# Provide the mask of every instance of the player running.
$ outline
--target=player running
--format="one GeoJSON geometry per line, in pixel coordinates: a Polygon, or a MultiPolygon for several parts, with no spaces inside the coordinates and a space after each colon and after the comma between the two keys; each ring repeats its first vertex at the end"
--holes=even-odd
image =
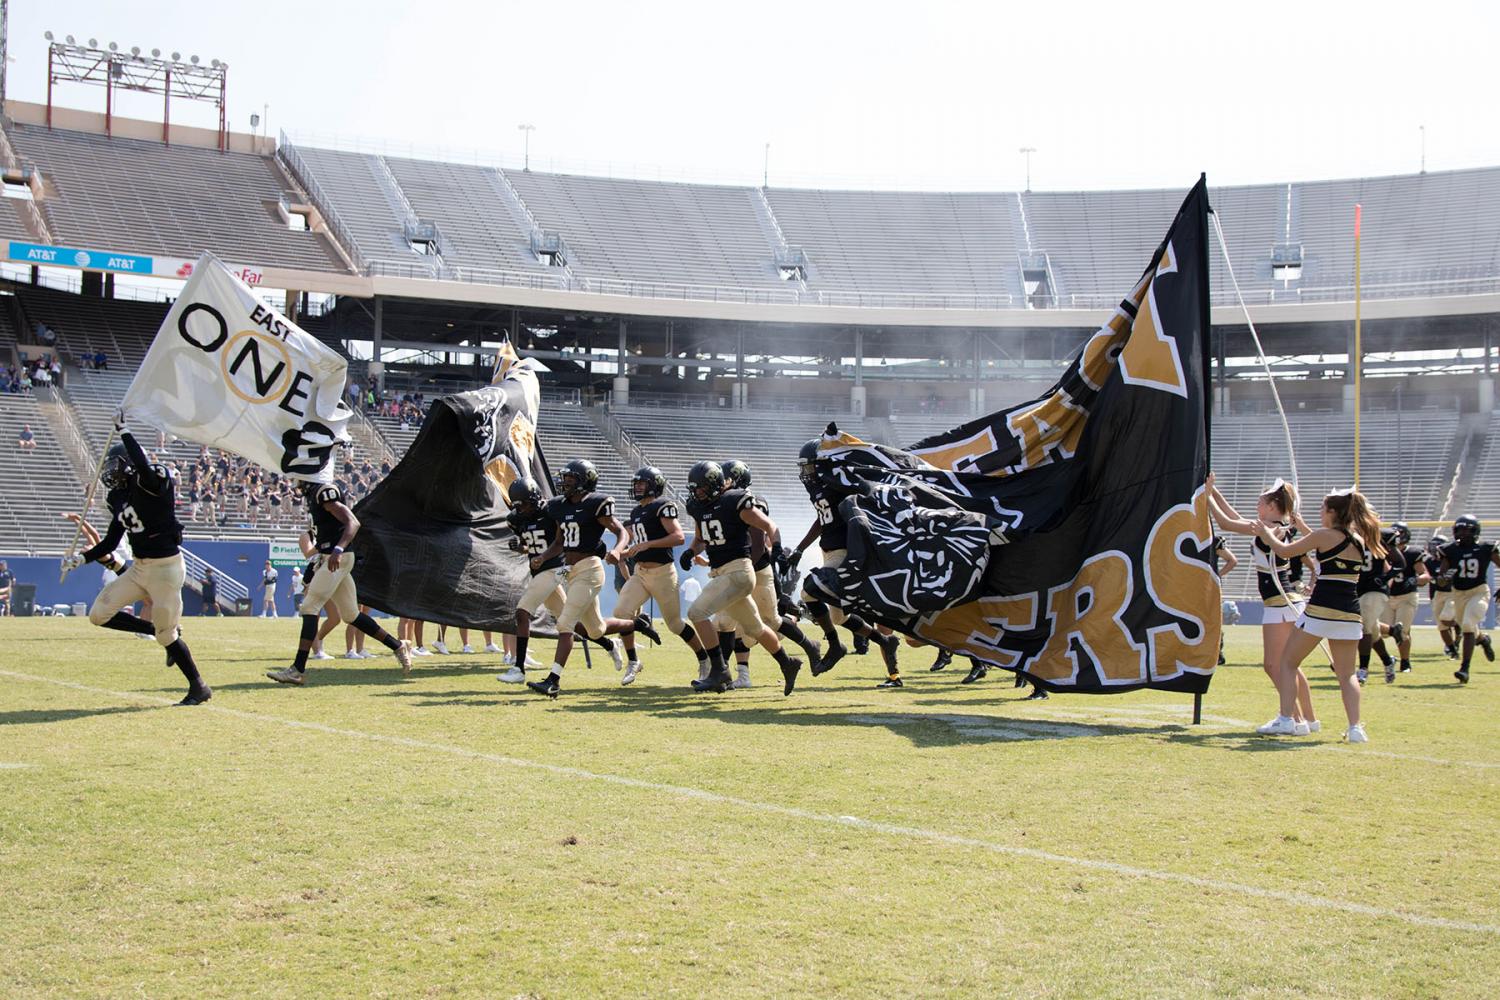
{"type": "Polygon", "coordinates": [[[1479,645],[1490,662],[1496,659],[1490,636],[1480,631],[1489,607],[1488,572],[1490,565],[1500,565],[1500,555],[1494,543],[1480,541],[1481,523],[1471,515],[1463,515],[1456,519],[1453,526],[1454,540],[1441,549],[1441,573],[1451,581],[1453,593],[1452,617],[1462,631],[1461,667],[1453,676],[1462,684],[1468,684],[1471,660],[1475,644],[1479,645]]]}
{"type": "Polygon", "coordinates": [[[1399,566],[1393,560],[1386,576],[1390,597],[1381,620],[1397,645],[1399,660],[1399,671],[1403,673],[1411,671],[1410,653],[1412,638],[1411,633],[1419,600],[1419,588],[1429,581],[1421,549],[1411,544],[1411,531],[1404,522],[1396,522],[1391,529],[1391,536],[1401,558],[1399,566]]]}

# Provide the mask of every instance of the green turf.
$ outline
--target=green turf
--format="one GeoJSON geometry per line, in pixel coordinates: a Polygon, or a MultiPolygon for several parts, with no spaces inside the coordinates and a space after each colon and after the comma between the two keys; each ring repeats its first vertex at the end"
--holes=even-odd
{"type": "Polygon", "coordinates": [[[850,996],[1495,997],[1500,993],[1500,670],[1480,659],[1471,686],[1458,688],[1430,630],[1419,630],[1415,673],[1367,688],[1368,747],[1340,747],[1342,712],[1327,668],[1312,671],[1323,736],[1299,741],[1257,738],[1248,731],[1274,713],[1273,691],[1258,666],[1259,630],[1230,629],[1229,658],[1206,702],[1207,726],[1187,726],[1190,698],[1159,693],[1022,703],[1006,678],[961,687],[962,668],[931,676],[929,651],[903,650],[908,688],[877,692],[878,658],[853,659],[784,700],[773,663],[757,655],[756,688],[713,697],[686,691],[693,664],[677,645],[650,652],[643,680],[624,690],[607,662],[572,666],[556,703],[495,682],[495,656],[430,658],[404,683],[389,659],[315,664],[313,685],[291,690],[261,679],[295,644],[293,621],[191,621],[188,636],[217,694],[207,709],[163,708],[182,686],[154,644],[101,632],[76,619],[0,620],[0,900],[0,996],[850,996]],[[1149,873],[1197,875],[1196,885],[1149,873]]]}

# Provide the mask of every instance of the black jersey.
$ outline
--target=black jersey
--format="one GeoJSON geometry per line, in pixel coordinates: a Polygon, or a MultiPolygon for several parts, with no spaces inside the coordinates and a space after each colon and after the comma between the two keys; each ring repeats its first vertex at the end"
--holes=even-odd
{"type": "Polygon", "coordinates": [[[1429,586],[1429,598],[1440,592],[1451,592],[1452,588],[1451,579],[1443,579],[1442,574],[1442,564],[1441,549],[1439,552],[1425,556],[1424,561],[1431,579],[1429,586]]]}
{"type": "MultiPolygon", "coordinates": [[[[679,513],[676,501],[666,498],[655,498],[635,507],[628,518],[634,544],[666,538],[668,533],[662,524],[662,519],[678,519],[679,513]]],[[[672,551],[667,548],[655,548],[642,551],[635,558],[636,563],[653,564],[669,564],[673,561],[672,551]]]]}
{"type": "Polygon", "coordinates": [[[1443,546],[1441,553],[1453,575],[1451,584],[1454,591],[1463,591],[1485,586],[1489,567],[1492,561],[1495,548],[1494,543],[1486,542],[1467,543],[1455,541],[1443,546]]]}
{"type": "Polygon", "coordinates": [[[740,516],[744,511],[757,508],[756,498],[744,490],[727,490],[711,501],[690,503],[690,511],[697,521],[699,537],[704,541],[711,568],[717,568],[739,559],[748,559],[751,551],[750,528],[740,516]]]}
{"type": "MultiPolygon", "coordinates": [[[[756,571],[770,567],[772,562],[771,547],[771,538],[765,537],[763,548],[759,555],[754,558],[753,567],[756,571]]],[[[769,519],[770,515],[770,510],[768,502],[763,497],[753,496],[753,505],[769,519]]],[[[752,554],[755,549],[752,543],[752,554]]],[[[754,534],[760,534],[753,529],[754,534]]]]}
{"type": "Polygon", "coordinates": [[[557,523],[562,535],[564,552],[602,557],[606,551],[603,539],[605,529],[599,520],[613,516],[615,500],[601,493],[595,492],[587,495],[574,504],[563,497],[555,497],[547,504],[547,513],[557,523]]]}
{"type": "Polygon", "coordinates": [[[1386,572],[1390,596],[1402,596],[1417,592],[1417,578],[1423,564],[1422,550],[1415,546],[1408,546],[1400,551],[1402,561],[1399,566],[1393,562],[1386,572]]]}
{"type": "Polygon", "coordinates": [[[1387,578],[1388,570],[1388,561],[1386,557],[1378,557],[1368,554],[1361,569],[1356,586],[1356,595],[1361,596],[1367,593],[1389,594],[1387,578]]]}
{"type": "Polygon", "coordinates": [[[809,498],[814,506],[820,528],[820,547],[826,552],[847,548],[848,527],[838,508],[842,498],[831,492],[820,483],[805,483],[809,498]]]}
{"type": "Polygon", "coordinates": [[[346,499],[342,490],[335,484],[324,484],[317,487],[314,497],[309,509],[310,533],[317,551],[321,553],[330,553],[337,546],[345,531],[345,524],[331,512],[326,509],[324,505],[332,502],[345,503],[346,499]]]}
{"type": "Polygon", "coordinates": [[[1263,538],[1256,537],[1252,544],[1252,563],[1255,569],[1258,592],[1265,607],[1287,607],[1295,597],[1292,590],[1291,560],[1274,554],[1263,538]]]}
{"type": "Polygon", "coordinates": [[[123,432],[121,438],[129,455],[132,470],[125,485],[110,490],[105,501],[112,518],[109,527],[99,543],[83,553],[84,561],[92,561],[114,552],[123,537],[128,539],[133,558],[165,558],[178,554],[183,531],[175,513],[175,483],[171,471],[163,465],[150,462],[131,434],[123,432]]]}
{"type": "MultiPolygon", "coordinates": [[[[537,509],[525,515],[514,510],[507,516],[507,524],[514,533],[523,553],[532,559],[540,555],[557,539],[559,531],[557,523],[545,510],[537,509]]],[[[553,570],[562,565],[562,555],[555,555],[540,566],[535,573],[553,570]]]]}

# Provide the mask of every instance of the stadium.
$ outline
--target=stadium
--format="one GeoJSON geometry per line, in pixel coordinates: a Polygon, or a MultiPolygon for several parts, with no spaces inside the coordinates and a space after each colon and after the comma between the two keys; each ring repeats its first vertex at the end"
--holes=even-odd
{"type": "MultiPolygon", "coordinates": [[[[82,619],[104,585],[97,565],[57,576],[124,403],[202,254],[210,254],[347,370],[348,435],[332,473],[355,513],[417,444],[436,401],[486,387],[511,349],[541,372],[535,434],[551,471],[587,459],[625,517],[637,468],[656,466],[685,502],[697,461],[743,460],[787,547],[817,529],[797,454],[826,431],[903,450],[1051,391],[1151,265],[1185,190],[923,191],[730,185],[558,172],[367,143],[246,133],[10,99],[0,120],[0,238],[1,433],[29,446],[0,448],[0,556],[12,581],[0,775],[12,791],[0,817],[15,908],[0,924],[27,955],[0,977],[8,995],[208,994],[719,995],[1494,996],[1500,960],[1495,848],[1494,668],[1479,658],[1456,686],[1427,599],[1415,611],[1414,671],[1365,694],[1379,749],[1257,740],[1253,724],[1276,693],[1260,670],[1264,591],[1248,537],[1230,536],[1237,563],[1210,600],[1233,603],[1219,675],[1199,706],[1163,690],[1028,702],[994,679],[959,689],[914,638],[901,649],[906,688],[874,692],[885,671],[872,651],[782,697],[769,657],[756,651],[756,685],[707,704],[686,690],[693,662],[674,640],[643,649],[643,683],[622,689],[597,647],[554,701],[494,685],[495,656],[420,660],[406,682],[390,663],[319,665],[306,692],[284,692],[260,676],[296,645],[296,620],[308,513],[291,479],[132,417],[127,427],[178,480],[184,618],[219,715],[155,711],[177,699],[157,647],[98,632],[82,619]]],[[[1276,479],[1295,480],[1309,520],[1324,495],[1355,485],[1386,525],[1404,521],[1418,547],[1465,515],[1500,524],[1500,432],[1494,391],[1500,339],[1500,166],[1373,177],[1213,187],[1204,351],[1207,464],[1224,496],[1249,505],[1276,479]]],[[[59,81],[82,82],[114,52],[50,40],[59,81]]],[[[1316,653],[1307,668],[1314,696],[1332,718],[1340,686],[1316,653]]],[[[619,578],[597,595],[604,617],[617,608],[619,578]]],[[[1115,461],[1148,465],[1162,459],[1146,446],[1115,461]]]]}

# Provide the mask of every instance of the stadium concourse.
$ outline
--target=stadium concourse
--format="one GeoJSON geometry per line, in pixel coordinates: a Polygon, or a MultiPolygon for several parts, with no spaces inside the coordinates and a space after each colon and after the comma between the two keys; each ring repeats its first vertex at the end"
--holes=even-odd
{"type": "MultiPolygon", "coordinates": [[[[357,498],[402,456],[433,398],[484,383],[494,344],[504,337],[546,365],[540,439],[551,460],[592,459],[605,489],[623,497],[633,468],[653,462],[679,487],[688,464],[704,455],[745,460],[787,534],[799,538],[812,512],[795,480],[795,449],[831,420],[860,437],[901,446],[1041,391],[1134,280],[1180,192],[946,192],[791,190],[573,176],[231,134],[226,151],[188,127],[162,146],[157,125],[116,117],[107,137],[99,115],[56,108],[50,129],[38,106],[11,101],[0,124],[0,156],[25,192],[0,204],[0,229],[13,241],[0,313],[0,352],[15,359],[56,353],[65,365],[62,386],[0,397],[0,432],[34,428],[36,449],[3,451],[0,552],[12,557],[57,556],[70,538],[59,512],[75,507],[112,412],[167,308],[161,289],[125,288],[122,274],[22,264],[28,245],[189,259],[208,249],[255,278],[310,331],[348,359],[357,414],[339,476],[357,498]]],[[[1357,423],[1361,488],[1385,519],[1438,524],[1465,512],[1500,515],[1494,472],[1500,461],[1493,383],[1500,296],[1500,168],[1212,189],[1233,264],[1288,409],[1300,483],[1307,497],[1350,483],[1357,423]],[[1363,203],[1364,392],[1357,416],[1351,392],[1352,205],[1363,203]]],[[[1290,468],[1281,425],[1222,260],[1211,268],[1215,323],[1213,461],[1224,493],[1243,502],[1290,468]]],[[[284,484],[228,458],[144,434],[193,486],[179,498],[190,544],[290,540],[303,517],[284,484]]],[[[1247,548],[1224,588],[1253,622],[1256,599],[1247,548]]]]}

